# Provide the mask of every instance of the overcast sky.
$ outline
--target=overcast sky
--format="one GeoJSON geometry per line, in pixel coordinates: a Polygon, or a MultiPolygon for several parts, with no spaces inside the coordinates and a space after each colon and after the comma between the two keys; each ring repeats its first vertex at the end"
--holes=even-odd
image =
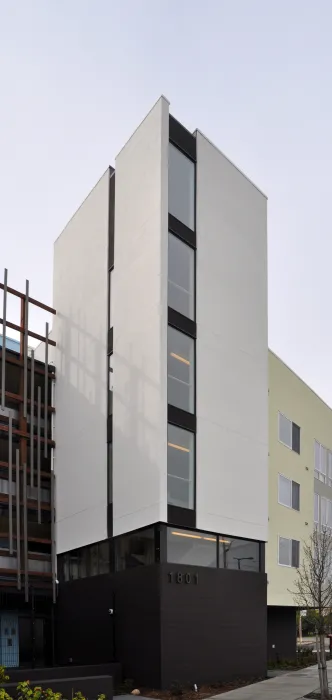
{"type": "Polygon", "coordinates": [[[331,317],[332,261],[331,212],[332,116],[332,0],[123,0],[0,0],[0,278],[8,267],[10,284],[24,290],[26,277],[30,279],[31,295],[52,304],[52,244],[70,217],[161,93],[171,102],[171,113],[192,130],[198,127],[268,195],[269,267],[269,345],[332,406],[332,321],[331,317]]]}

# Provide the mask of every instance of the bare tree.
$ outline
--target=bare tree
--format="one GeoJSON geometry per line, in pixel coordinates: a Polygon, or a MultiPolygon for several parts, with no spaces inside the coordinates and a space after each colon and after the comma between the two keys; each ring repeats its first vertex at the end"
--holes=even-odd
{"type": "Polygon", "coordinates": [[[332,606],[332,572],[331,567],[332,545],[332,535],[330,529],[322,527],[322,531],[315,529],[308,542],[303,544],[302,566],[297,570],[297,577],[294,583],[295,589],[292,593],[295,601],[300,608],[313,609],[317,610],[316,633],[317,657],[320,683],[321,699],[330,698],[326,662],[325,641],[328,609],[332,606]]]}

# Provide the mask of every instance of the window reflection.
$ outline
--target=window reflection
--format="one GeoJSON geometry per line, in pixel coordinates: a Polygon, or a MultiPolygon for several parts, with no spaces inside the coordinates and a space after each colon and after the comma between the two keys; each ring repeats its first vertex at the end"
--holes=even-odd
{"type": "Polygon", "coordinates": [[[219,568],[235,569],[245,571],[259,571],[260,566],[259,547],[259,543],[257,542],[224,536],[220,536],[219,543],[219,568]]]}
{"type": "Polygon", "coordinates": [[[195,208],[195,164],[170,142],[169,147],[169,171],[168,184],[169,212],[180,221],[192,230],[194,230],[195,208]]]}
{"type": "Polygon", "coordinates": [[[168,438],[167,461],[168,478],[167,482],[168,494],[168,503],[180,507],[190,509],[194,509],[194,434],[188,431],[170,424],[168,426],[168,438]]]}
{"type": "Polygon", "coordinates": [[[113,352],[109,357],[109,373],[108,394],[108,415],[112,415],[113,413],[113,360],[113,352]]]}
{"type": "Polygon", "coordinates": [[[181,530],[177,528],[168,528],[167,533],[167,558],[168,562],[187,565],[195,565],[215,568],[217,564],[217,536],[195,531],[181,530]]]}
{"type": "Polygon", "coordinates": [[[168,325],[168,383],[167,387],[168,393],[168,403],[188,412],[193,413],[194,409],[194,340],[188,336],[172,327],[168,325]]]}
{"type": "Polygon", "coordinates": [[[155,562],[155,541],[154,528],[150,528],[136,532],[117,538],[115,544],[115,567],[117,571],[133,568],[140,566],[152,564],[155,562]]]}
{"type": "Polygon", "coordinates": [[[188,245],[169,232],[168,237],[168,306],[169,306],[190,319],[194,319],[194,250],[188,245]]]}
{"type": "Polygon", "coordinates": [[[108,540],[62,554],[58,558],[58,568],[60,581],[68,581],[84,578],[110,572],[110,544],[108,540]]]}

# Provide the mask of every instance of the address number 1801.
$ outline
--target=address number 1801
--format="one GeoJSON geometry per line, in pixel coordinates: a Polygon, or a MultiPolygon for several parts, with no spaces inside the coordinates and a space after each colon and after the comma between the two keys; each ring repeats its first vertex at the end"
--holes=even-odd
{"type": "Polygon", "coordinates": [[[179,572],[169,572],[168,575],[168,579],[169,583],[186,584],[192,584],[197,585],[198,583],[198,574],[196,573],[193,574],[188,572],[187,573],[179,572]]]}

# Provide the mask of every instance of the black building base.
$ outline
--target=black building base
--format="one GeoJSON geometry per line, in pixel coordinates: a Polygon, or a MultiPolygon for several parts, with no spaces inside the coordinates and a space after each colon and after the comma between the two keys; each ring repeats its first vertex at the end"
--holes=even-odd
{"type": "Polygon", "coordinates": [[[150,687],[169,688],[172,682],[191,683],[217,682],[237,678],[265,677],[266,671],[266,631],[267,627],[266,574],[168,564],[156,564],[126,570],[112,574],[92,577],[60,584],[59,591],[57,621],[57,661],[62,664],[106,663],[115,660],[121,663],[124,678],[132,678],[135,684],[150,687]]]}
{"type": "Polygon", "coordinates": [[[292,660],[296,658],[297,627],[296,622],[296,613],[297,609],[294,607],[269,606],[267,612],[267,645],[268,649],[267,652],[269,661],[292,660]]]}

